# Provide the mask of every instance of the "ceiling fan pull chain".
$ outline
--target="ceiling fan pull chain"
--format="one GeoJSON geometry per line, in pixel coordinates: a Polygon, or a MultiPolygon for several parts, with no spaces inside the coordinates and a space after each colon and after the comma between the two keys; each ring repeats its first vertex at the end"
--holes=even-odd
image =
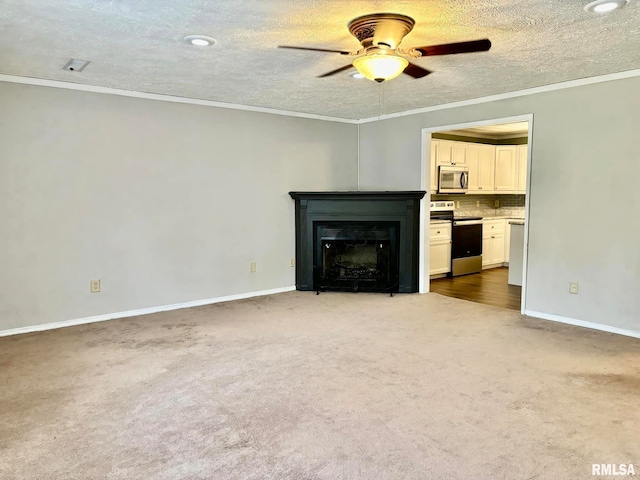
{"type": "Polygon", "coordinates": [[[384,97],[384,83],[386,82],[379,82],[379,119],[380,119],[383,113],[384,97]]]}

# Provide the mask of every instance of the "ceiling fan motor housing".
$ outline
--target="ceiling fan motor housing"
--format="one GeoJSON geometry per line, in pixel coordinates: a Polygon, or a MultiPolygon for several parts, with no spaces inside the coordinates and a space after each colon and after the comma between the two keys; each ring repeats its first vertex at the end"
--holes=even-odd
{"type": "Polygon", "coordinates": [[[402,41],[405,36],[412,30],[415,24],[414,19],[405,15],[390,13],[377,13],[362,16],[354,19],[348,23],[348,28],[350,32],[362,45],[367,51],[372,48],[388,49],[395,50],[402,41]]]}

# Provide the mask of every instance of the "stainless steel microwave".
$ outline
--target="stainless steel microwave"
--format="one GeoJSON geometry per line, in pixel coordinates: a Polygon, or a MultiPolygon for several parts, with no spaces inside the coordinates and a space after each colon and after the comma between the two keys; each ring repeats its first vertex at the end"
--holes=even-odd
{"type": "Polygon", "coordinates": [[[438,174],[438,193],[466,193],[468,189],[468,177],[469,175],[467,167],[453,166],[444,165],[439,167],[438,174]]]}

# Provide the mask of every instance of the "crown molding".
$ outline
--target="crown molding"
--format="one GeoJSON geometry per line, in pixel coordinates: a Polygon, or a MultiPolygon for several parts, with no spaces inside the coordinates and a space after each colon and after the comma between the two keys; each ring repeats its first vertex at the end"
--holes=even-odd
{"type": "Polygon", "coordinates": [[[467,106],[532,95],[565,89],[640,76],[640,69],[632,70],[574,80],[506,93],[439,105],[372,117],[360,120],[358,124],[364,124],[378,121],[430,112],[467,106]]]}
{"type": "Polygon", "coordinates": [[[5,82],[57,88],[138,98],[177,103],[205,106],[286,116],[359,125],[384,120],[442,110],[468,106],[548,92],[640,76],[640,69],[626,71],[574,80],[479,98],[449,103],[366,118],[359,120],[267,108],[196,99],[167,95],[140,92],[52,80],[3,74],[0,74],[0,81],[5,82]]]}
{"type": "Polygon", "coordinates": [[[43,79],[2,74],[0,74],[0,81],[5,82],[48,87],[129,97],[169,102],[213,107],[270,114],[293,117],[352,124],[359,124],[358,120],[304,113],[260,107],[235,104],[168,95],[140,92],[104,87],[53,80],[43,79]]]}

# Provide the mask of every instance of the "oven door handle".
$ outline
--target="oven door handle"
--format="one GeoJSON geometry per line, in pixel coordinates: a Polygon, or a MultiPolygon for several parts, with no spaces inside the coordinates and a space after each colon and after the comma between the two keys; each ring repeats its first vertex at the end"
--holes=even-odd
{"type": "Polygon", "coordinates": [[[482,225],[483,223],[481,220],[477,221],[466,221],[462,220],[460,221],[455,221],[453,222],[453,226],[467,226],[478,225],[482,225]]]}

